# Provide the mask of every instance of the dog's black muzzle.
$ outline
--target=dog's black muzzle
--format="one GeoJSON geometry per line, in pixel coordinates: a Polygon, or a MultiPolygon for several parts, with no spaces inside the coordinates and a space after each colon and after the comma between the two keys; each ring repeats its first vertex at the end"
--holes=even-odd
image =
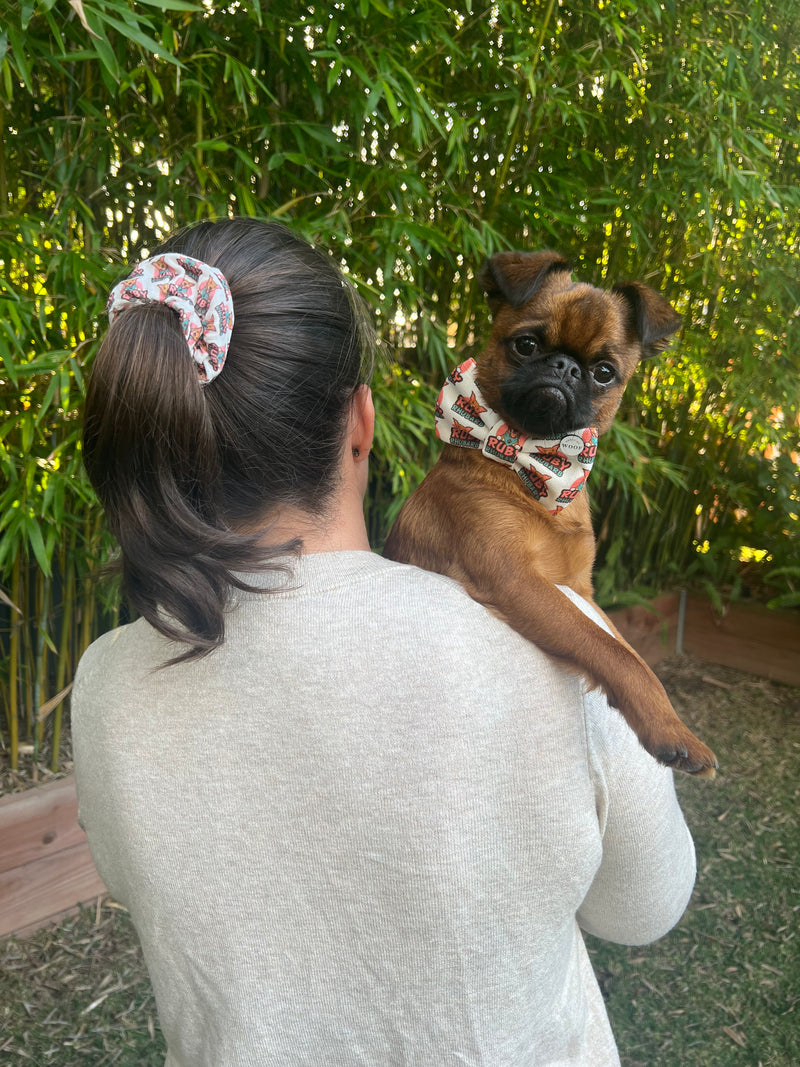
{"type": "Polygon", "coordinates": [[[530,435],[551,438],[559,437],[592,424],[592,391],[590,377],[581,363],[569,354],[556,352],[522,364],[514,371],[501,387],[502,408],[515,427],[530,435]]]}

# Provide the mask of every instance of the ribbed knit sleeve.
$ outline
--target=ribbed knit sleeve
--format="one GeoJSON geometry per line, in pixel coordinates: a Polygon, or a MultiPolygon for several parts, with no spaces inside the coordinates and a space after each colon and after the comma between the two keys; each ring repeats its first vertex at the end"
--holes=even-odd
{"type": "MultiPolygon", "coordinates": [[[[589,766],[594,782],[599,826],[602,839],[602,862],[577,917],[581,927],[593,935],[622,944],[645,944],[664,936],[680,919],[692,894],[696,873],[695,848],[676,797],[672,770],[661,765],[644,750],[621,714],[610,706],[602,693],[584,691],[584,708],[589,766]]],[[[561,590],[597,624],[608,631],[604,621],[591,606],[566,587],[561,590]]]]}
{"type": "Polygon", "coordinates": [[[577,917],[583,929],[599,937],[623,944],[646,944],[666,934],[680,919],[692,893],[696,872],[694,845],[677,800],[671,770],[658,764],[641,746],[622,716],[596,691],[585,695],[588,748],[595,782],[602,842],[602,862],[577,917]]]}

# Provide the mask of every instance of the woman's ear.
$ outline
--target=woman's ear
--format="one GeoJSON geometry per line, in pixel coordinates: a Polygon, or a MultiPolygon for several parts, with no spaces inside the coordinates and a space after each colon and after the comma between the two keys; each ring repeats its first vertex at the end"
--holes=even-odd
{"type": "Polygon", "coordinates": [[[372,445],[374,434],[375,413],[371,390],[368,385],[360,385],[355,391],[351,404],[350,427],[350,448],[354,460],[359,461],[367,459],[372,445]]]}

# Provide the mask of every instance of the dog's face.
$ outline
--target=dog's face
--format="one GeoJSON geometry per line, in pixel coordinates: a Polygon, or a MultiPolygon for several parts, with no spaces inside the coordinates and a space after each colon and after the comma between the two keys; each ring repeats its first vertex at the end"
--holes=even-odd
{"type": "Polygon", "coordinates": [[[667,301],[648,286],[635,281],[606,291],[572,281],[567,261],[555,252],[499,253],[487,261],[479,275],[493,314],[492,334],[477,361],[479,386],[488,405],[515,427],[534,437],[556,438],[590,425],[602,433],[611,425],[626,386],[642,358],[655,355],[664,349],[682,321],[667,301]]]}

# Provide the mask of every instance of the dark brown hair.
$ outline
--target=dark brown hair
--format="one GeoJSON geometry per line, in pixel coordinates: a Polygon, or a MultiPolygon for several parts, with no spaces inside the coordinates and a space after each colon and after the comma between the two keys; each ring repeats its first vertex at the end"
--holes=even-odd
{"type": "Polygon", "coordinates": [[[262,533],[243,532],[268,519],[273,507],[290,504],[320,516],[335,485],[351,400],[372,357],[372,330],[352,289],[329,259],[278,223],[245,218],[201,223],[173,236],[153,252],[185,253],[223,271],[231,291],[235,322],[225,367],[217,379],[202,387],[176,312],[164,304],[135,301],[115,318],[93,363],[86,400],[83,442],[84,464],[120,546],[123,589],[135,609],[165,636],[190,646],[170,662],[206,654],[224,641],[224,614],[232,589],[243,585],[234,573],[286,569],[286,557],[301,550],[299,539],[265,547],[262,533]]]}

